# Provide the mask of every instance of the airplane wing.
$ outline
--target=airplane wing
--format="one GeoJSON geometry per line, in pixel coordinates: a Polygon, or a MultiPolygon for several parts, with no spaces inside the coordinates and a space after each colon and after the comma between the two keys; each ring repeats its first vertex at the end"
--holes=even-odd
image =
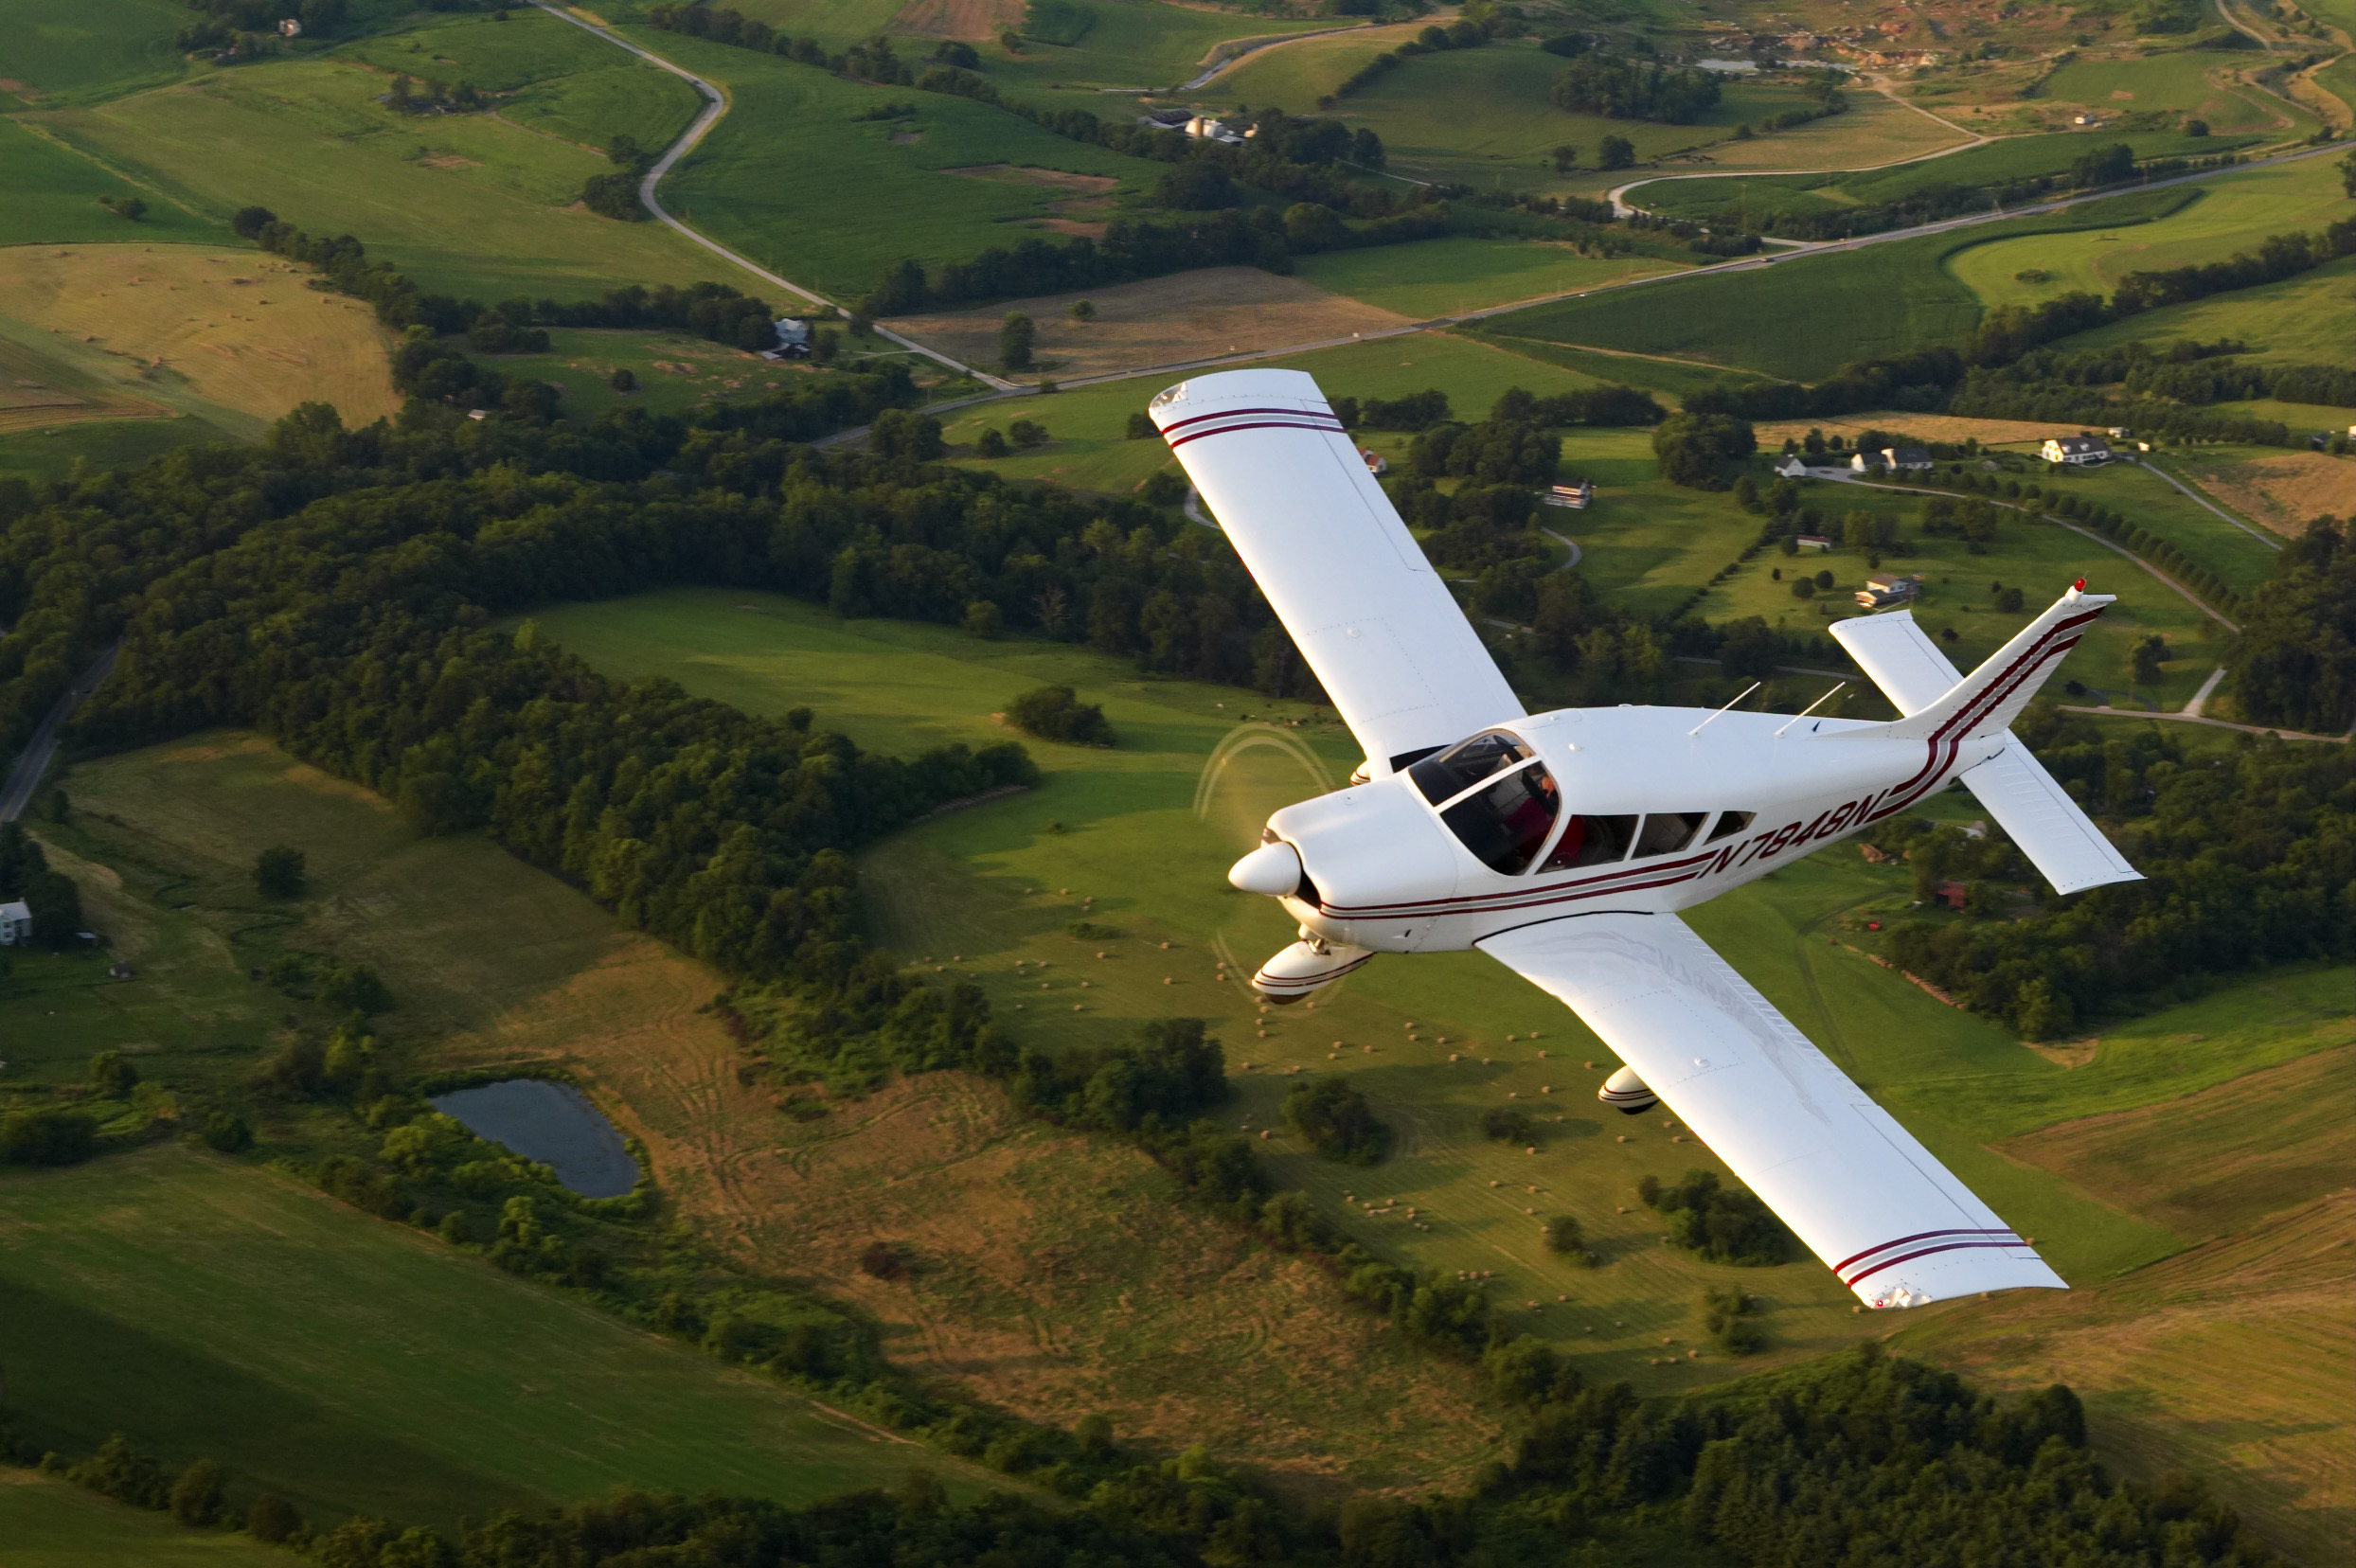
{"type": "Polygon", "coordinates": [[[1526,711],[1360,456],[1311,375],[1292,370],[1246,370],[1198,377],[1163,391],[1150,403],[1151,416],[1366,754],[1371,776],[1393,773],[1425,751],[1453,743],[1487,725],[1522,717],[1526,711]]]}
{"type": "Polygon", "coordinates": [[[1598,914],[1526,926],[1478,943],[1490,955],[1563,1001],[1870,1308],[1901,1307],[1999,1289],[2067,1286],[2026,1243],[1674,915],[1598,914]]]}

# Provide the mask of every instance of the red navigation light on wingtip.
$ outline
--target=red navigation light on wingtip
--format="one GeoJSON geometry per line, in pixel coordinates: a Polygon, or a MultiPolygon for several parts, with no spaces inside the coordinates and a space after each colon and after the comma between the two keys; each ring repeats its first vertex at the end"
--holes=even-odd
{"type": "Polygon", "coordinates": [[[2086,579],[2081,577],[2076,580],[2073,585],[2074,591],[2082,593],[2086,587],[2086,579]]]}

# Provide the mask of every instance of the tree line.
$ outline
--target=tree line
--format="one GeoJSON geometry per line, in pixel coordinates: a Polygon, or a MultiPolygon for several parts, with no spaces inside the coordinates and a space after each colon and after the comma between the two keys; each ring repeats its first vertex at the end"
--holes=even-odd
{"type": "MultiPolygon", "coordinates": [[[[1468,1492],[1352,1499],[1336,1507],[1288,1507],[1196,1450],[1122,1469],[1076,1506],[1058,1506],[998,1491],[954,1503],[932,1473],[917,1470],[894,1492],[871,1488],[812,1504],[622,1490],[605,1498],[463,1523],[454,1533],[365,1518],[316,1524],[202,1456],[174,1471],[119,1436],[60,1473],[106,1495],[201,1524],[237,1520],[253,1538],[294,1545],[324,1568],[598,1568],[681,1561],[717,1568],[866,1568],[880,1561],[979,1568],[1020,1562],[1113,1562],[1167,1568],[1253,1562],[1278,1568],[1468,1568],[1499,1561],[1551,1560],[1575,1544],[1601,1545],[1633,1531],[1746,1568],[1904,1559],[1940,1565],[2011,1560],[2100,1568],[2270,1568],[2277,1559],[2194,1477],[2176,1471],[2151,1483],[2115,1481],[2088,1451],[2083,1406],[2062,1385],[2003,1400],[1873,1344],[1802,1367],[1672,1401],[1641,1401],[1624,1382],[1591,1388],[1547,1345],[1527,1338],[1502,1348],[1487,1363],[1495,1396],[1525,1413],[1510,1456],[1487,1463],[1468,1492]]],[[[29,1444],[13,1440],[9,1456],[33,1463],[29,1444]]]]}
{"type": "MultiPolygon", "coordinates": [[[[2146,880],[2090,890],[2028,913],[1939,924],[1909,921],[1890,935],[1892,960],[2030,1040],[2053,1039],[2089,1020],[2134,1013],[2197,995],[2222,976],[2276,964],[2356,957],[2356,830],[2345,805],[2356,789],[2356,758],[2347,747],[2244,739],[2198,746],[2151,731],[2136,739],[2108,739],[2091,722],[2040,704],[2014,728],[2074,798],[2107,820],[2110,833],[2146,880]]],[[[2316,547],[2293,574],[2321,571],[2319,609],[2333,617],[2337,681],[2323,686],[2346,712],[2349,700],[2349,573],[2329,577],[2342,551],[2316,547]]],[[[2285,650],[2279,628],[2249,655],[2256,692],[2304,663],[2312,633],[2285,650]]],[[[1983,905],[1995,916],[2002,906],[1991,895],[1983,905]]]]}
{"type": "Polygon", "coordinates": [[[236,232],[263,249],[315,269],[312,287],[362,299],[373,307],[381,322],[399,330],[420,326],[438,337],[467,332],[487,317],[512,329],[557,327],[673,330],[751,350],[776,343],[770,306],[722,283],[704,281],[687,287],[630,285],[610,290],[597,299],[571,301],[517,296],[492,307],[424,291],[386,260],[368,261],[365,245],[352,236],[312,237],[261,205],[241,208],[232,222],[236,232]]]}

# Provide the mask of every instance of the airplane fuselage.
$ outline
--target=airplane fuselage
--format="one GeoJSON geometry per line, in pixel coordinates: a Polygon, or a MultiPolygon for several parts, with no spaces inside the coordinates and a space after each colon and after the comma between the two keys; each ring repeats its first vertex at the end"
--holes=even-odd
{"type": "Polygon", "coordinates": [[[1454,951],[1534,921],[1603,911],[1658,913],[1687,909],[1899,811],[2005,748],[2004,735],[1949,746],[1886,737],[1885,726],[1864,722],[1676,708],[1623,707],[1560,710],[1492,725],[1499,764],[1458,789],[1440,766],[1455,747],[1419,778],[1415,766],[1279,810],[1263,838],[1292,845],[1305,876],[1282,903],[1302,927],[1326,942],[1376,952],[1454,951]]]}

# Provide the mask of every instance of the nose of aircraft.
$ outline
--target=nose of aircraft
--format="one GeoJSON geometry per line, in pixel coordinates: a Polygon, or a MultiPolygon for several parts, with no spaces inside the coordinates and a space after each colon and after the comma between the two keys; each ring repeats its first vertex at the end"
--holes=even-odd
{"type": "Polygon", "coordinates": [[[1241,891],[1274,897],[1289,894],[1297,889],[1303,874],[1302,862],[1293,846],[1280,840],[1263,845],[1236,862],[1228,873],[1230,883],[1241,891]]]}

